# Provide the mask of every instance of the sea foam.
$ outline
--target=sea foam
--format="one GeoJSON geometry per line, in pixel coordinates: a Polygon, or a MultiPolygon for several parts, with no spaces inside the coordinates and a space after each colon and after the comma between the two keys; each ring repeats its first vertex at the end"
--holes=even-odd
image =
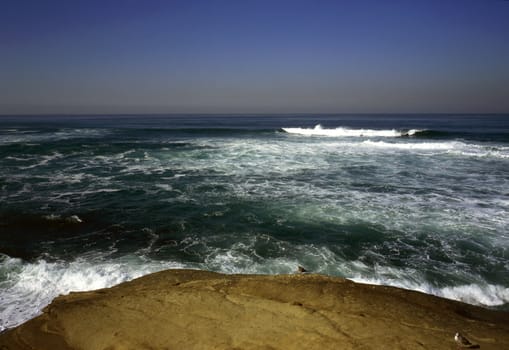
{"type": "Polygon", "coordinates": [[[38,315],[55,297],[74,291],[89,291],[109,287],[154,272],[170,268],[180,268],[183,266],[178,263],[153,261],[147,262],[135,256],[122,258],[116,261],[90,261],[80,258],[70,262],[48,262],[42,259],[32,263],[27,263],[19,259],[1,255],[0,275],[6,275],[10,276],[9,280],[0,282],[0,331],[13,327],[38,315]]]}
{"type": "Polygon", "coordinates": [[[437,287],[425,282],[418,283],[401,280],[391,279],[387,281],[382,278],[370,278],[354,277],[349,279],[355,282],[360,283],[380,285],[384,285],[417,291],[452,300],[460,301],[469,304],[487,307],[492,307],[501,306],[509,303],[509,288],[500,285],[488,284],[476,285],[478,284],[468,284],[451,287],[437,287]]]}
{"type": "Polygon", "coordinates": [[[197,268],[225,273],[257,274],[294,273],[298,265],[303,264],[313,272],[337,275],[345,277],[356,282],[391,286],[420,291],[425,293],[482,306],[497,306],[509,303],[509,288],[485,283],[438,287],[424,281],[416,271],[400,270],[394,268],[379,266],[374,270],[360,262],[344,262],[327,248],[314,246],[305,246],[295,247],[305,260],[297,257],[284,257],[261,259],[251,256],[244,252],[251,246],[238,243],[231,249],[212,251],[203,264],[191,265],[168,261],[154,261],[141,256],[125,256],[116,260],[104,261],[100,255],[94,256],[82,257],[70,262],[48,262],[43,259],[30,263],[3,255],[1,257],[1,275],[10,275],[9,280],[0,282],[0,312],[3,316],[0,320],[0,332],[8,328],[14,327],[38,315],[55,297],[74,291],[89,291],[109,287],[151,273],[172,268],[197,268]]]}
{"type": "Polygon", "coordinates": [[[282,128],[286,133],[313,136],[343,137],[393,137],[412,136],[422,131],[423,130],[410,129],[412,130],[404,131],[394,129],[388,130],[362,129],[354,129],[342,127],[327,129],[318,124],[313,128],[282,128]]]}

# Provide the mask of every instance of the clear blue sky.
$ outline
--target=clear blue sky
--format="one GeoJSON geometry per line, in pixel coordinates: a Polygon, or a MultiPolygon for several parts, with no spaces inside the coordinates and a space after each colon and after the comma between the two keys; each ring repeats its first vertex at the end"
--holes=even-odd
{"type": "Polygon", "coordinates": [[[509,112],[509,1],[499,0],[386,1],[268,0],[151,1],[147,0],[102,1],[86,0],[0,0],[0,113],[200,113],[245,112],[249,113],[300,112],[383,112],[509,112]]]}

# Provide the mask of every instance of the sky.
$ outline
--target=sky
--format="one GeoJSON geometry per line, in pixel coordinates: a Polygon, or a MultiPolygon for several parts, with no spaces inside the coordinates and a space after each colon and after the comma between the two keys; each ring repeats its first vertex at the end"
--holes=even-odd
{"type": "Polygon", "coordinates": [[[179,113],[509,113],[509,0],[361,0],[357,1],[327,0],[210,0],[206,1],[100,0],[0,0],[0,114],[179,113]]]}

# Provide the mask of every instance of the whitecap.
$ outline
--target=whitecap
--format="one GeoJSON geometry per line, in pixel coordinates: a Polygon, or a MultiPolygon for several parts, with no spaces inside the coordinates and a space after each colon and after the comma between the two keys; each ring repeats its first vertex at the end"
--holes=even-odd
{"type": "Polygon", "coordinates": [[[76,215],[72,215],[66,218],[67,223],[68,222],[71,223],[81,223],[84,221],[81,219],[76,215]]]}
{"type": "Polygon", "coordinates": [[[342,137],[391,137],[412,136],[422,131],[422,130],[413,129],[407,131],[392,129],[386,130],[364,129],[355,129],[343,127],[331,128],[324,128],[319,124],[312,128],[282,128],[282,130],[288,133],[293,134],[312,136],[342,137]]]}

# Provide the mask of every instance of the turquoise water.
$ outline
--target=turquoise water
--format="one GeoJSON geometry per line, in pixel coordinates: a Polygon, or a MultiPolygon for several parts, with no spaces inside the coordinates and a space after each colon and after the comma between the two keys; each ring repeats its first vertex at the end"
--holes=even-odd
{"type": "Polygon", "coordinates": [[[15,325],[37,314],[54,296],[72,291],[106,287],[165,268],[195,268],[230,273],[293,273],[299,264],[314,272],[346,277],[357,281],[398,286],[480,305],[505,308],[509,302],[509,115],[263,115],[168,116],[0,116],[0,329],[15,325]]]}

